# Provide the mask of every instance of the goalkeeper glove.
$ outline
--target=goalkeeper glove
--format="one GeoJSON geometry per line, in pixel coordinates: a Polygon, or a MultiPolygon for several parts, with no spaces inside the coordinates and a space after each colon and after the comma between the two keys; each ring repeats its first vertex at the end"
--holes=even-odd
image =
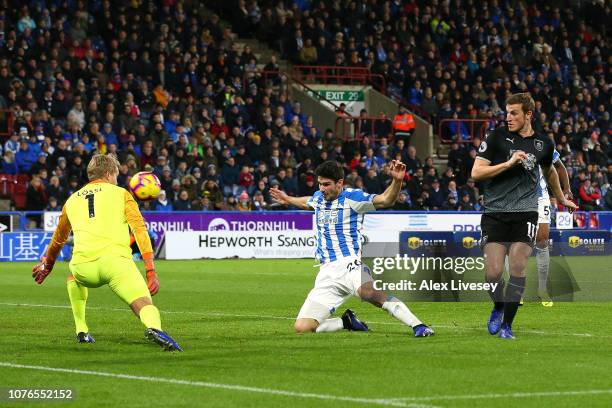
{"type": "Polygon", "coordinates": [[[32,270],[32,276],[37,284],[42,284],[46,278],[51,272],[54,266],[54,262],[50,260],[45,256],[43,256],[40,263],[34,266],[32,270]]]}
{"type": "Polygon", "coordinates": [[[159,288],[159,283],[158,276],[155,270],[154,264],[152,258],[146,257],[150,259],[145,259],[145,266],[147,282],[147,287],[152,297],[158,292],[159,288]]]}

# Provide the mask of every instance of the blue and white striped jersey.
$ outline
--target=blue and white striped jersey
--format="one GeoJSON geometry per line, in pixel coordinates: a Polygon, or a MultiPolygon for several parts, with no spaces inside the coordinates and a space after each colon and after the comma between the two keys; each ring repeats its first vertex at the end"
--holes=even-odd
{"type": "MultiPolygon", "coordinates": [[[[548,189],[547,188],[547,183],[542,171],[542,169],[540,166],[539,171],[539,181],[537,189],[538,198],[542,198],[549,199],[548,189]]],[[[560,160],[560,155],[555,149],[553,152],[553,158],[552,163],[553,165],[558,161],[560,160]]]]}
{"type": "Polygon", "coordinates": [[[345,257],[361,255],[362,237],[361,231],[363,220],[363,214],[369,211],[375,210],[373,202],[375,195],[366,193],[359,189],[345,188],[334,201],[326,201],[319,190],[307,200],[307,204],[314,209],[317,232],[317,241],[316,258],[322,263],[332,262],[345,257]]]}

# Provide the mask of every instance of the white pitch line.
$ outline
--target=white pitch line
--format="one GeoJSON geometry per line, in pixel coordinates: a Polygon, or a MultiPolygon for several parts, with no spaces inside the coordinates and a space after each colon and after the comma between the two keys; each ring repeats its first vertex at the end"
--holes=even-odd
{"type": "Polygon", "coordinates": [[[161,383],[227,390],[283,396],[297,398],[315,399],[333,401],[340,401],[364,404],[401,407],[410,408],[436,408],[430,405],[383,399],[377,399],[350,397],[326,394],[307,393],[276,389],[230,384],[196,381],[159,377],[143,376],[97,371],[83,370],[19,364],[7,362],[0,362],[0,366],[11,368],[26,369],[84,375],[124,379],[157,383],[161,383]]]}
{"type": "Polygon", "coordinates": [[[578,396],[585,395],[601,395],[612,394],[612,389],[601,389],[599,390],[589,390],[567,391],[532,392],[500,393],[469,395],[455,395],[419,397],[405,397],[389,399],[389,401],[409,401],[413,402],[426,401],[461,400],[483,399],[512,398],[548,397],[578,396]]]}
{"type": "MultiPolygon", "coordinates": [[[[295,317],[252,314],[238,314],[219,312],[204,312],[182,311],[177,311],[159,310],[163,314],[184,314],[188,315],[226,317],[253,318],[258,319],[295,320],[295,317]]],[[[537,330],[530,330],[526,329],[517,331],[520,333],[525,333],[543,335],[566,336],[573,336],[585,338],[612,338],[612,335],[596,335],[587,333],[552,332],[537,330]]],[[[67,305],[32,304],[24,303],[16,303],[0,302],[0,306],[30,307],[53,308],[70,309],[71,307],[67,305]]],[[[483,331],[483,327],[459,326],[452,324],[438,324],[432,323],[431,326],[435,329],[436,327],[441,328],[448,328],[457,330],[472,331],[483,331]]],[[[88,305],[88,310],[126,312],[130,309],[124,308],[89,307],[88,305]]],[[[402,324],[394,321],[388,322],[368,321],[369,324],[385,325],[402,326],[402,324]]]]}
{"type": "MultiPolygon", "coordinates": [[[[295,318],[289,317],[266,315],[248,314],[233,314],[221,312],[204,312],[182,311],[176,311],[160,310],[160,313],[165,314],[182,314],[206,316],[233,317],[242,317],[253,318],[270,319],[291,320],[295,320],[295,318]]],[[[12,303],[0,302],[0,306],[31,307],[50,308],[71,309],[71,306],[65,305],[34,304],[22,303],[12,303]]],[[[94,307],[87,306],[88,311],[89,310],[125,312],[129,312],[130,308],[122,308],[94,307]]]]}

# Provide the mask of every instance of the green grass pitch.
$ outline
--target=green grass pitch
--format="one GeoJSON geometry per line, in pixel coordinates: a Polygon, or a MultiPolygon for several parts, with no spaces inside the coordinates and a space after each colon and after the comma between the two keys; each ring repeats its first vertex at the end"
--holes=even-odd
{"type": "MultiPolygon", "coordinates": [[[[154,406],[181,407],[337,407],[341,406],[472,407],[612,406],[612,323],[611,302],[557,302],[553,308],[545,308],[537,303],[527,303],[520,309],[515,326],[516,341],[505,341],[489,336],[484,325],[491,305],[480,303],[411,303],[410,308],[437,331],[435,338],[413,339],[410,329],[398,323],[385,312],[354,299],[346,304],[371,326],[372,333],[338,333],[299,335],[293,333],[293,319],[312,285],[317,271],[311,260],[204,260],[200,261],[157,261],[162,289],[154,299],[162,314],[163,327],[184,347],[185,353],[167,353],[143,339],[143,326],[107,287],[89,290],[88,323],[97,343],[92,345],[76,345],[65,284],[67,265],[60,262],[43,286],[37,287],[31,278],[31,265],[24,263],[0,263],[0,389],[3,393],[0,405],[13,406],[149,407],[154,406]],[[75,390],[74,402],[6,402],[6,388],[71,388],[75,390]]],[[[577,259],[581,268],[588,269],[590,258],[577,259]]]]}

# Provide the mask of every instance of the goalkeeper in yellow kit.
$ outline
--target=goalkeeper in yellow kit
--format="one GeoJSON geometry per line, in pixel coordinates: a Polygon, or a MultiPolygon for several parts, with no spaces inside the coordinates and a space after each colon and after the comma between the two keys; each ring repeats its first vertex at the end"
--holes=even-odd
{"type": "Polygon", "coordinates": [[[55,261],[71,230],[74,234],[74,246],[67,284],[68,291],[75,322],[78,341],[82,343],[95,343],[90,334],[85,319],[85,309],[89,288],[94,288],[107,284],[122,300],[128,304],[146,327],[145,337],[170,351],[182,351],[181,347],[167,334],[162,331],[159,311],[152,303],[151,296],[157,293],[159,284],[153,261],[153,251],[143,218],[134,199],[128,191],[116,185],[119,163],[114,156],[97,154],[93,157],[87,167],[89,183],[71,195],[65,203],[57,226],[45,255],[33,269],[33,276],[37,284],[42,284],[53,268],[55,261]],[[147,281],[146,283],[132,259],[128,226],[132,230],[145,264],[147,281]]]}

